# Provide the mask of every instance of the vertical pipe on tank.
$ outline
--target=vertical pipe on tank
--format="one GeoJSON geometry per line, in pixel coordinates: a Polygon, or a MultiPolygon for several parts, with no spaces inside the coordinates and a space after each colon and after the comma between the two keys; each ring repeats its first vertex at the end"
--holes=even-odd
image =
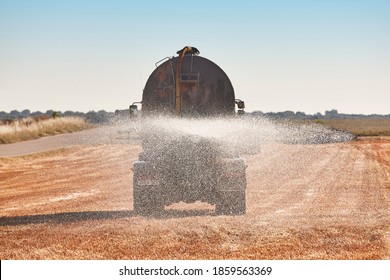
{"type": "Polygon", "coordinates": [[[181,81],[180,76],[182,65],[183,59],[185,54],[188,49],[186,46],[180,53],[179,56],[176,69],[175,82],[175,106],[176,114],[179,116],[181,112],[181,86],[181,81]]]}
{"type": "MultiPolygon", "coordinates": [[[[181,86],[181,81],[180,76],[184,55],[187,53],[198,55],[199,54],[199,50],[198,49],[194,47],[186,46],[181,50],[177,52],[179,55],[176,69],[176,73],[175,78],[176,78],[175,89],[175,104],[176,114],[179,115],[181,114],[181,90],[180,92],[181,86]]],[[[192,65],[191,63],[191,67],[192,69],[192,65]]]]}

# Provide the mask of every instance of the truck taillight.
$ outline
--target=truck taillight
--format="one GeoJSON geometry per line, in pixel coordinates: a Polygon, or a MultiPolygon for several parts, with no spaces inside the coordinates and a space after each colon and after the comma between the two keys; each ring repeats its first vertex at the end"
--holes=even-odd
{"type": "Polygon", "coordinates": [[[239,178],[245,176],[245,171],[234,171],[230,172],[226,172],[225,174],[225,172],[221,174],[221,177],[228,178],[239,178]]]}
{"type": "Polygon", "coordinates": [[[160,181],[156,178],[147,176],[143,176],[137,179],[137,185],[140,186],[158,186],[160,185],[160,181]]]}

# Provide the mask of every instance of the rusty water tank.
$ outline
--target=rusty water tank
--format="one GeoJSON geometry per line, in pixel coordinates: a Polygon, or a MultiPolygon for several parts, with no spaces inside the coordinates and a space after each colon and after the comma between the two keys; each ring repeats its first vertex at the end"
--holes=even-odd
{"type": "MultiPolygon", "coordinates": [[[[181,116],[206,116],[233,115],[235,112],[235,96],[233,87],[230,80],[224,71],[215,63],[203,57],[190,54],[183,56],[183,58],[180,74],[181,116]]],[[[177,64],[179,57],[171,57],[156,67],[148,79],[143,92],[142,105],[142,115],[145,116],[158,114],[175,114],[175,82],[177,64]]]]}

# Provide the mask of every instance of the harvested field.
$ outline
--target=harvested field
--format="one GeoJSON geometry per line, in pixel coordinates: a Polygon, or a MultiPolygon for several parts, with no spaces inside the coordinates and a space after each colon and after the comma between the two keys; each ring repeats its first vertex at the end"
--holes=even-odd
{"type": "Polygon", "coordinates": [[[15,120],[6,120],[4,121],[0,120],[0,144],[12,143],[40,138],[45,136],[54,135],[65,133],[69,133],[90,128],[91,126],[85,119],[78,117],[64,117],[50,118],[47,116],[42,116],[40,117],[19,119],[15,120]]]}
{"type": "Polygon", "coordinates": [[[169,207],[162,216],[150,217],[136,216],[132,210],[132,162],[137,159],[141,146],[136,143],[119,143],[78,145],[31,155],[0,159],[0,259],[390,259],[390,137],[376,138],[362,138],[357,141],[333,144],[302,145],[269,143],[263,147],[261,153],[247,156],[248,170],[248,213],[242,217],[216,216],[211,206],[200,203],[190,205],[180,204],[169,207]]]}
{"type": "Polygon", "coordinates": [[[390,136],[390,118],[370,118],[338,119],[320,120],[319,122],[324,124],[327,126],[337,129],[350,132],[358,136],[390,136]]]}

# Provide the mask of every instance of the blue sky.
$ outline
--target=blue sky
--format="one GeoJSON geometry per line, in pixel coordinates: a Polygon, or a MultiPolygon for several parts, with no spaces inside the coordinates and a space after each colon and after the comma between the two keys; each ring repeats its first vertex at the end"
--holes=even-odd
{"type": "Polygon", "coordinates": [[[148,77],[155,67],[154,63],[167,56],[172,56],[185,45],[192,45],[198,48],[203,56],[217,63],[230,77],[236,92],[236,97],[245,100],[248,111],[260,110],[264,112],[292,110],[313,113],[334,109],[345,113],[390,114],[390,1],[379,0],[299,1],[276,0],[272,1],[152,1],[148,0],[138,1],[42,1],[0,0],[0,111],[29,109],[33,111],[60,110],[88,111],[126,109],[131,102],[141,100],[143,87],[148,77]]]}

